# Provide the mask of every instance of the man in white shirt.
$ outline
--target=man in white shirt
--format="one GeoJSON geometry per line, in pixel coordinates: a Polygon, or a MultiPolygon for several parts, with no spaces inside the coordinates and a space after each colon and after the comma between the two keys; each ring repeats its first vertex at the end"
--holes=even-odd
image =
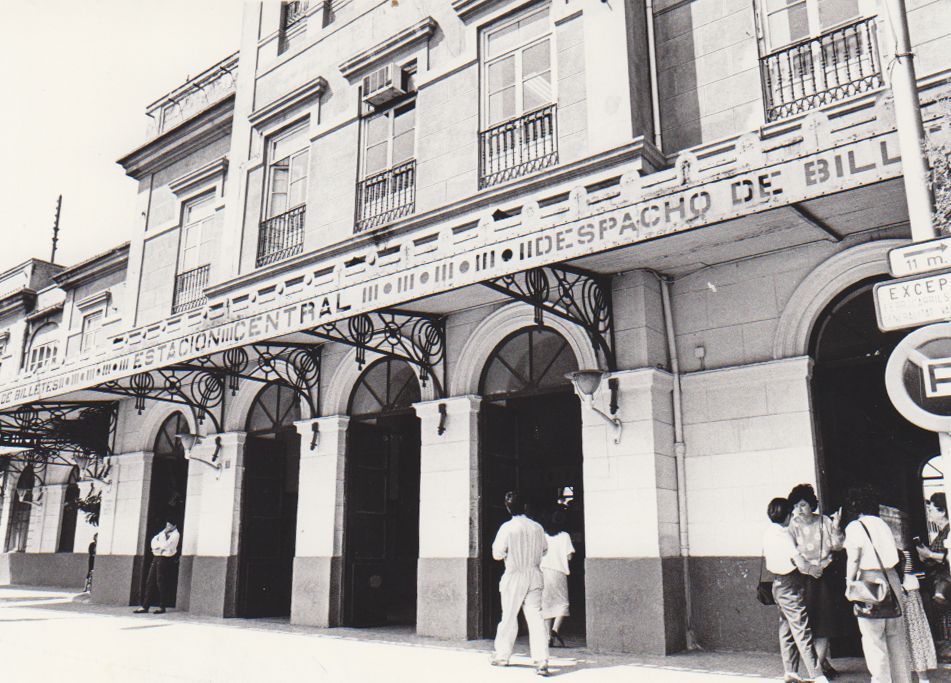
{"type": "Polygon", "coordinates": [[[151,549],[153,557],[149,570],[142,606],[136,609],[133,613],[148,613],[157,589],[159,596],[159,608],[153,612],[160,615],[166,612],[168,589],[168,582],[172,573],[172,563],[177,552],[180,540],[180,534],[173,519],[168,519],[164,529],[158,532],[151,540],[151,549]]]}
{"type": "Polygon", "coordinates": [[[505,496],[505,506],[512,518],[501,526],[492,545],[493,559],[505,561],[505,571],[500,582],[502,618],[498,626],[494,653],[491,663],[498,666],[508,666],[518,631],[517,612],[522,611],[529,629],[530,651],[539,676],[548,676],[548,638],[541,612],[543,580],[540,563],[547,549],[546,535],[542,527],[524,515],[516,492],[508,492],[505,496]]]}
{"type": "Polygon", "coordinates": [[[780,611],[779,638],[784,669],[784,682],[797,683],[803,680],[797,675],[800,661],[804,662],[810,677],[818,683],[828,683],[828,679],[823,675],[816,653],[805,607],[802,574],[799,570],[806,571],[807,563],[799,553],[787,528],[791,514],[791,506],[786,498],[775,498],[768,504],[767,513],[771,522],[763,537],[763,556],[766,569],[774,575],[772,593],[776,604],[780,611]]]}

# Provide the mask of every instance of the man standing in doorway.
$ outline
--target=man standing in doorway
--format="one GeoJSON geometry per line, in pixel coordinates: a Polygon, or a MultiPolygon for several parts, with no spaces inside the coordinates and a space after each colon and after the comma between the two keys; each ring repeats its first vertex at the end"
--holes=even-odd
{"type": "Polygon", "coordinates": [[[148,613],[155,596],[156,589],[159,595],[159,608],[153,612],[159,614],[165,613],[169,591],[168,580],[172,573],[172,563],[177,552],[180,539],[180,534],[173,519],[168,519],[165,528],[157,533],[151,540],[151,549],[153,557],[149,570],[142,606],[136,609],[133,613],[148,613]]]}
{"type": "Polygon", "coordinates": [[[523,613],[529,630],[530,651],[538,676],[548,676],[548,636],[541,614],[541,603],[543,580],[540,564],[547,547],[545,532],[541,526],[524,515],[524,507],[519,500],[518,494],[511,491],[505,494],[505,506],[512,518],[501,526],[492,545],[493,559],[505,562],[505,571],[500,582],[502,617],[498,626],[494,652],[491,663],[497,666],[508,666],[518,631],[517,617],[520,609],[523,613]]]}

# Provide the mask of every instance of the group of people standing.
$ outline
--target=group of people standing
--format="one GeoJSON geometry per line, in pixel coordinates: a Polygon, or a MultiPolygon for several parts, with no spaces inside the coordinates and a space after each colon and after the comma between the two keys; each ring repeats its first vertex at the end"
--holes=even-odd
{"type": "Polygon", "coordinates": [[[891,528],[880,516],[880,504],[874,489],[865,485],[849,490],[846,505],[830,516],[821,514],[815,491],[808,483],[794,487],[787,498],[774,498],[766,510],[771,523],[764,536],[763,555],[765,568],[773,575],[772,597],[780,612],[779,639],[784,668],[784,682],[800,682],[799,665],[804,664],[810,678],[822,683],[838,675],[830,660],[830,639],[846,635],[853,615],[861,635],[863,654],[874,683],[911,683],[913,671],[920,682],[928,682],[928,671],[937,667],[934,638],[947,639],[949,619],[931,599],[947,572],[947,552],[943,544],[948,535],[947,503],[944,494],[933,494],[928,503],[928,520],[941,532],[927,545],[913,538],[914,550],[924,570],[924,584],[912,573],[913,557],[910,550],[901,549],[891,528]],[[868,587],[877,588],[877,594],[868,601],[868,587]]]}

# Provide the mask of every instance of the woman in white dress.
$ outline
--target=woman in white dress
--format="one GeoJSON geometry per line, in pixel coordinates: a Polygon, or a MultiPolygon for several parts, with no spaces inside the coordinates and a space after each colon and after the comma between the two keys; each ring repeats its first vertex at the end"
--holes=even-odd
{"type": "Polygon", "coordinates": [[[575,552],[570,536],[565,530],[565,515],[563,510],[555,510],[551,515],[546,529],[548,549],[540,564],[544,579],[542,599],[542,614],[550,633],[549,646],[553,646],[555,640],[561,648],[566,646],[560,634],[560,629],[565,618],[570,615],[567,578],[569,574],[569,562],[575,552]]]}

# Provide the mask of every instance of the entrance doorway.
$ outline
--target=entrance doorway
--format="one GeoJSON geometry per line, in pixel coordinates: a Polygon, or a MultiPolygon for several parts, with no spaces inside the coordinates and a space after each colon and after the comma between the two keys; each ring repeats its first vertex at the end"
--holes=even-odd
{"type": "MultiPolygon", "coordinates": [[[[912,536],[927,538],[922,477],[924,466],[939,450],[937,436],[912,425],[895,410],[887,395],[884,382],[885,366],[894,346],[908,333],[904,331],[884,333],[877,329],[872,292],[873,284],[883,278],[875,278],[858,284],[842,294],[827,307],[814,329],[810,353],[815,362],[812,381],[812,394],[818,441],[818,480],[823,513],[831,514],[844,504],[849,487],[865,483],[873,484],[882,503],[895,509],[889,518],[901,526],[904,547],[910,548],[912,536]]],[[[857,630],[850,636],[832,644],[836,656],[861,653],[857,630]]]]}
{"type": "Polygon", "coordinates": [[[293,567],[296,542],[300,439],[293,422],[301,420],[299,395],[289,386],[275,382],[262,390],[255,399],[247,419],[242,495],[238,566],[237,615],[241,617],[285,617],[290,615],[293,567]]]}
{"type": "Polygon", "coordinates": [[[411,366],[403,360],[384,358],[368,366],[355,385],[349,404],[350,423],[347,444],[345,498],[346,512],[344,602],[344,622],[351,626],[376,626],[390,624],[416,624],[416,586],[419,543],[420,423],[412,406],[421,396],[419,382],[411,366]]]}
{"type": "MultiPolygon", "coordinates": [[[[189,426],[183,415],[176,411],[162,423],[153,445],[153,457],[144,542],[144,571],[140,572],[137,603],[145,593],[148,569],[153,558],[151,550],[151,538],[164,528],[168,519],[173,519],[178,527],[182,538],[184,538],[184,515],[188,478],[188,466],[183,447],[175,435],[189,432],[189,426]]],[[[179,561],[179,554],[171,566],[172,575],[167,581],[169,607],[176,607],[179,561]]]]}
{"type": "Polygon", "coordinates": [[[491,557],[491,545],[499,528],[509,517],[504,507],[504,493],[517,489],[529,507],[529,514],[546,527],[556,511],[560,511],[576,551],[570,566],[568,586],[571,614],[562,628],[562,634],[583,638],[585,631],[584,559],[585,555],[583,476],[580,403],[564,375],[578,369],[576,359],[566,340],[550,328],[532,327],[514,333],[496,347],[485,366],[480,384],[480,393],[483,398],[480,426],[482,589],[482,636],[491,637],[501,617],[499,583],[505,566],[491,557]]]}

